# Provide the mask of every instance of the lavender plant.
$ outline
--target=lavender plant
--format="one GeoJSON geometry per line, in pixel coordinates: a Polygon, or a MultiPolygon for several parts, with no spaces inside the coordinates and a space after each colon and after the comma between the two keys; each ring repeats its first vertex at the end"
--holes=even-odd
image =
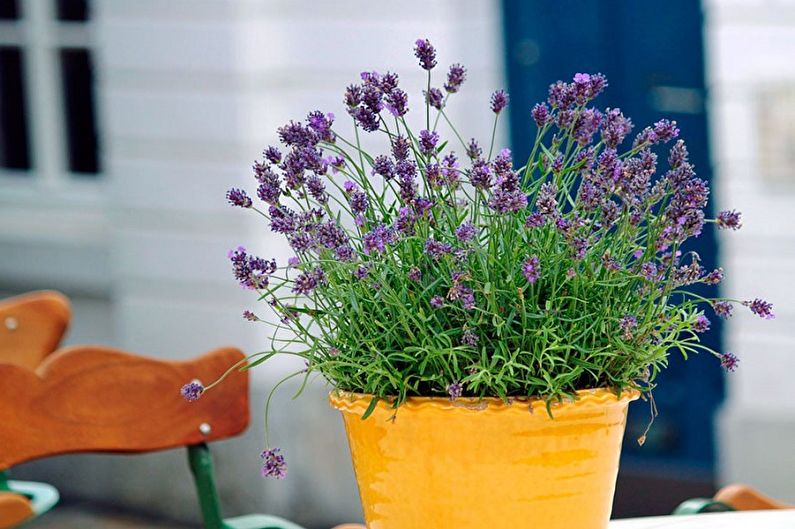
{"type": "MultiPolygon", "coordinates": [[[[730,318],[734,304],[743,304],[762,318],[773,318],[772,305],[760,299],[747,301],[701,296],[686,287],[699,283],[716,286],[723,277],[723,269],[704,270],[696,253],[687,249],[687,240],[700,235],[706,222],[731,231],[741,227],[739,212],[723,211],[713,220],[704,216],[710,189],[696,174],[674,121],[662,120],[632,136],[633,124],[617,107],[600,110],[590,104],[608,86],[604,75],[578,73],[570,83],[558,81],[550,86],[548,100],[531,108],[538,131],[528,160],[517,168],[509,149],[494,149],[496,125],[510,100],[504,90],[495,91],[489,102],[495,121],[488,141],[466,140],[451,122],[445,108],[467,79],[464,67],[454,63],[442,79],[435,80],[436,51],[428,40],[417,40],[414,52],[427,77],[418,131],[407,123],[408,99],[395,73],[366,72],[344,92],[344,103],[353,124],[352,133],[336,124],[334,115],[311,111],[304,123],[292,121],[277,131],[285,152],[271,145],[254,165],[258,202],[238,188],[227,194],[230,203],[265,217],[272,231],[284,236],[295,254],[284,264],[252,255],[242,247],[229,253],[234,273],[241,286],[256,291],[276,315],[276,320],[245,311],[244,318],[274,326],[269,349],[250,358],[250,368],[280,353],[301,356],[307,367],[294,377],[320,373],[334,388],[370,395],[393,402],[397,408],[408,396],[537,397],[557,399],[584,388],[649,389],[671,350],[686,355],[702,352],[714,355],[727,370],[735,370],[738,360],[732,353],[719,353],[699,342],[712,317],[730,318]],[[383,151],[367,152],[360,141],[365,133],[383,136],[383,151]]],[[[268,468],[280,467],[269,452],[268,468]]]]}

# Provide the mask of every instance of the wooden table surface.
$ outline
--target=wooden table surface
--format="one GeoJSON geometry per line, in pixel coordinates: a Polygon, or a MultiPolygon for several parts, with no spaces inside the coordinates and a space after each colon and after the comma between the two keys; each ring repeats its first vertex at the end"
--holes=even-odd
{"type": "Polygon", "coordinates": [[[612,521],[609,526],[610,529],[795,529],[795,510],[779,510],[775,511],[754,511],[723,513],[714,513],[689,516],[671,516],[640,518],[612,521]]]}

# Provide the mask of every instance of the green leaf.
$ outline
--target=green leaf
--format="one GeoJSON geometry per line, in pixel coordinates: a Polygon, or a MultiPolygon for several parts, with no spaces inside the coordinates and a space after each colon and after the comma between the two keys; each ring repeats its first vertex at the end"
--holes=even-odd
{"type": "Polygon", "coordinates": [[[374,411],[378,402],[379,402],[380,398],[376,396],[371,399],[371,400],[368,406],[361,419],[364,420],[368,418],[374,411]]]}

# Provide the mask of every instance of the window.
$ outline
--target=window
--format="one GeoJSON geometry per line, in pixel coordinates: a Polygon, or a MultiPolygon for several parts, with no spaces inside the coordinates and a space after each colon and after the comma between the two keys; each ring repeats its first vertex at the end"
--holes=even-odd
{"type": "Polygon", "coordinates": [[[10,181],[30,181],[30,187],[39,192],[43,188],[63,190],[82,182],[99,180],[100,172],[100,144],[98,135],[91,25],[91,5],[89,0],[0,0],[0,186],[10,181]]]}

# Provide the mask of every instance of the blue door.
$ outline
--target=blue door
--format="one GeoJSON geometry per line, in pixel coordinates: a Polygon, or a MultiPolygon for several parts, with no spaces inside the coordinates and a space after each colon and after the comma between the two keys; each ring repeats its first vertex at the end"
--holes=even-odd
{"type": "MultiPolygon", "coordinates": [[[[611,85],[596,103],[602,106],[619,107],[632,118],[637,130],[663,117],[677,120],[699,176],[708,181],[712,179],[705,108],[703,18],[699,2],[692,0],[637,1],[615,0],[503,0],[508,87],[511,97],[511,141],[517,160],[526,159],[535,131],[530,115],[531,104],[545,99],[548,85],[557,79],[570,80],[575,72],[603,72],[611,85]]],[[[686,365],[678,355],[671,353],[669,368],[658,378],[659,388],[653,392],[660,412],[643,447],[636,442],[649,421],[649,406],[643,402],[633,403],[625,444],[623,469],[662,469],[692,475],[711,476],[714,456],[713,417],[724,393],[722,373],[715,359],[703,354],[689,359],[686,365]]],[[[707,269],[716,266],[716,239],[710,225],[690,248],[699,252],[707,269]]],[[[713,321],[712,331],[703,340],[720,351],[720,321],[713,321]]]]}

